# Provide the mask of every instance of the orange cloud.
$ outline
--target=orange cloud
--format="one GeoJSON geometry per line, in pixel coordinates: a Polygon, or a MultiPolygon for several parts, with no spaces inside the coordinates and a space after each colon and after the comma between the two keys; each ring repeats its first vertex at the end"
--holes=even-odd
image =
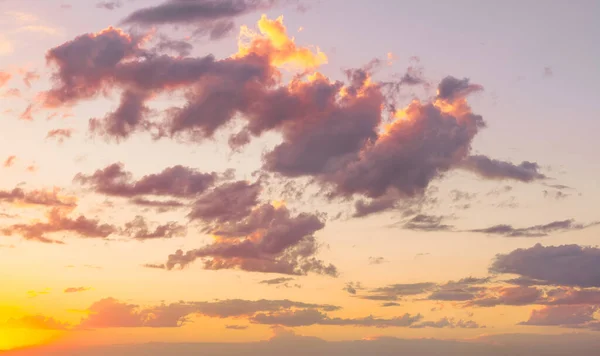
{"type": "Polygon", "coordinates": [[[328,61],[327,56],[317,47],[315,53],[307,47],[298,47],[295,42],[294,38],[288,36],[286,27],[283,24],[283,15],[274,20],[269,19],[265,14],[261,18],[258,22],[259,33],[255,33],[246,26],[242,26],[238,43],[239,51],[234,57],[238,58],[254,54],[264,57],[269,57],[271,65],[278,67],[290,67],[294,69],[308,70],[316,68],[328,61]]]}
{"type": "Polygon", "coordinates": [[[13,166],[15,162],[17,157],[14,155],[10,155],[4,162],[4,167],[6,168],[11,167],[13,166]]]}

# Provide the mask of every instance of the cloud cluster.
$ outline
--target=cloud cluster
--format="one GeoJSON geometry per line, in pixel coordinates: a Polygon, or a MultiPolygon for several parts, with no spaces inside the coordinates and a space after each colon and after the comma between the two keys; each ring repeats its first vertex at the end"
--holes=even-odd
{"type": "MultiPolygon", "coordinates": [[[[152,130],[156,138],[185,136],[196,141],[213,136],[217,130],[239,117],[246,125],[228,141],[234,149],[239,149],[253,138],[269,131],[280,132],[283,141],[264,154],[262,170],[288,178],[309,177],[329,191],[326,196],[346,198],[356,196],[372,200],[357,200],[357,217],[396,207],[399,200],[422,195],[433,180],[450,170],[460,168],[476,171],[487,179],[510,178],[526,182],[544,178],[535,163],[527,162],[517,165],[470,154],[473,138],[485,125],[481,116],[472,112],[467,102],[468,96],[481,91],[482,87],[469,81],[448,76],[438,84],[438,95],[423,102],[416,100],[402,110],[396,110],[395,96],[403,86],[424,84],[412,71],[395,82],[377,82],[371,76],[381,62],[377,59],[363,68],[345,70],[347,82],[333,81],[316,71],[328,58],[318,49],[298,46],[288,34],[281,17],[273,20],[263,16],[259,21],[257,34],[246,27],[242,28],[238,53],[228,58],[218,60],[213,57],[172,57],[145,47],[151,42],[149,37],[130,35],[114,27],[97,33],[83,35],[48,51],[47,60],[56,67],[54,87],[46,93],[46,106],[68,105],[119,89],[122,94],[119,107],[113,112],[89,122],[93,132],[123,140],[136,131],[152,130]],[[183,90],[187,104],[166,110],[162,116],[150,115],[147,101],[159,94],[183,90]],[[282,68],[299,71],[287,85],[282,83],[282,68]]],[[[124,22],[135,24],[180,24],[200,21],[216,26],[237,16],[273,4],[260,1],[173,1],[133,12],[124,22]]]]}
{"type": "Polygon", "coordinates": [[[530,248],[517,249],[507,254],[498,254],[490,267],[490,273],[507,273],[540,281],[544,284],[580,287],[600,287],[600,248],[575,245],[545,246],[538,244],[530,248]]]}
{"type": "Polygon", "coordinates": [[[81,215],[74,218],[69,217],[67,211],[55,207],[46,213],[47,220],[43,222],[20,223],[7,226],[2,228],[0,232],[5,235],[11,235],[18,234],[25,239],[47,243],[57,243],[62,244],[62,241],[50,238],[46,235],[62,232],[72,233],[81,237],[90,238],[105,238],[114,233],[118,232],[118,228],[112,224],[102,223],[96,219],[91,219],[81,215]]]}
{"type": "Polygon", "coordinates": [[[180,250],[169,256],[163,268],[172,269],[178,266],[183,268],[197,259],[203,259],[205,269],[238,269],[257,272],[303,275],[309,272],[334,276],[338,274],[336,267],[315,258],[319,245],[313,235],[325,226],[323,218],[316,214],[301,213],[295,216],[286,206],[259,202],[260,184],[237,181],[220,185],[200,196],[194,204],[189,217],[193,220],[201,220],[206,226],[204,230],[214,236],[214,242],[203,247],[185,252],[180,250]]]}

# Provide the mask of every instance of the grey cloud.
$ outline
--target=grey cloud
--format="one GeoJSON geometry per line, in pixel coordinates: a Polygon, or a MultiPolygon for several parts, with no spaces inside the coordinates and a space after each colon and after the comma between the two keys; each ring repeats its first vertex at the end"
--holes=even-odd
{"type": "Polygon", "coordinates": [[[518,165],[508,162],[494,159],[481,155],[476,155],[474,156],[470,156],[460,163],[460,168],[467,170],[489,179],[511,179],[526,182],[537,180],[541,180],[547,178],[544,174],[540,173],[538,164],[534,162],[524,161],[518,165]]]}
{"type": "Polygon", "coordinates": [[[344,326],[349,325],[353,326],[387,328],[388,327],[407,327],[423,319],[420,314],[415,315],[405,314],[399,317],[387,319],[370,316],[362,318],[333,318],[320,311],[312,309],[289,311],[275,313],[259,313],[250,318],[251,322],[259,324],[276,325],[293,327],[315,325],[331,325],[344,326]]]}
{"type": "Polygon", "coordinates": [[[129,197],[134,197],[144,195],[172,196],[177,197],[192,198],[198,194],[204,192],[215,182],[218,177],[216,173],[203,173],[191,168],[179,165],[169,167],[158,173],[146,175],[136,180],[135,180],[130,172],[124,170],[124,165],[120,163],[114,163],[102,169],[97,170],[91,175],[87,175],[80,173],[75,176],[74,181],[84,185],[90,186],[95,192],[112,196],[129,197]]]}
{"type": "Polygon", "coordinates": [[[600,249],[595,247],[587,247],[576,245],[544,246],[539,243],[530,248],[523,248],[515,250],[507,254],[498,254],[489,269],[493,273],[507,273],[514,274],[524,277],[542,281],[546,284],[551,284],[567,286],[590,287],[600,287],[600,249]]]}
{"type": "Polygon", "coordinates": [[[554,232],[561,232],[579,230],[598,225],[600,223],[596,222],[585,224],[576,223],[573,219],[555,221],[541,225],[537,225],[521,228],[516,228],[510,225],[504,224],[497,225],[482,229],[478,229],[468,230],[471,232],[476,232],[488,234],[499,235],[507,237],[542,237],[554,232]]]}
{"type": "Polygon", "coordinates": [[[283,284],[291,281],[295,280],[294,278],[290,277],[281,277],[272,279],[264,280],[263,280],[259,282],[260,284],[275,285],[283,284]]]}
{"type": "Polygon", "coordinates": [[[419,231],[450,231],[453,229],[453,225],[442,224],[442,222],[445,217],[443,216],[435,216],[422,214],[418,214],[407,221],[402,225],[404,229],[419,231]]]}
{"type": "Polygon", "coordinates": [[[131,221],[126,223],[123,229],[123,233],[136,239],[141,240],[168,238],[183,236],[187,231],[186,227],[174,222],[168,222],[164,224],[159,224],[152,228],[149,227],[147,221],[141,216],[137,216],[131,221]]]}

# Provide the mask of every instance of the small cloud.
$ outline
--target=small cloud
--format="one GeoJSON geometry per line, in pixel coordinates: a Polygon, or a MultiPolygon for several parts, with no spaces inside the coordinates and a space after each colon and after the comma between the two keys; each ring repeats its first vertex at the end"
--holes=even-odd
{"type": "Polygon", "coordinates": [[[370,265],[377,265],[382,264],[388,262],[384,257],[380,257],[380,256],[378,257],[369,257],[368,260],[370,265]]]}
{"type": "Polygon", "coordinates": [[[64,290],[64,293],[73,293],[84,292],[92,289],[88,287],[69,287],[64,290]]]}
{"type": "Polygon", "coordinates": [[[99,8],[109,10],[114,10],[121,7],[122,6],[122,2],[118,0],[113,0],[111,1],[101,1],[96,4],[96,7],[99,8]]]}
{"type": "Polygon", "coordinates": [[[15,155],[11,155],[5,160],[3,165],[4,165],[5,168],[12,167],[15,163],[17,157],[15,155]]]}
{"type": "Polygon", "coordinates": [[[51,289],[47,288],[46,289],[39,291],[31,290],[27,291],[27,295],[31,298],[34,298],[40,295],[50,294],[51,289]]]}
{"type": "Polygon", "coordinates": [[[225,327],[226,329],[235,330],[246,330],[248,327],[248,325],[226,325],[225,327]]]}

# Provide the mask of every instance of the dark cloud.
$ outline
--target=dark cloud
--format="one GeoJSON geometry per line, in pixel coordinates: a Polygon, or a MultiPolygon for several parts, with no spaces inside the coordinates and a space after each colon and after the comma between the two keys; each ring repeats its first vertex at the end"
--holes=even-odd
{"type": "Polygon", "coordinates": [[[61,243],[63,242],[46,237],[47,234],[63,232],[68,232],[73,233],[82,237],[93,238],[105,238],[114,233],[118,232],[118,228],[112,225],[100,222],[99,220],[86,218],[85,216],[81,215],[73,219],[67,216],[64,211],[58,208],[53,208],[47,213],[47,222],[34,222],[27,224],[15,224],[2,228],[1,232],[5,235],[20,234],[24,239],[48,243],[61,243]]]}
{"type": "Polygon", "coordinates": [[[506,179],[511,179],[526,182],[536,181],[548,178],[543,174],[539,172],[539,165],[534,162],[524,161],[518,165],[508,162],[494,159],[481,155],[476,155],[474,156],[470,156],[461,162],[460,168],[470,171],[488,179],[495,179],[499,180],[506,179]]]}
{"type": "Polygon", "coordinates": [[[54,75],[55,86],[45,95],[45,105],[53,107],[65,104],[72,104],[81,99],[89,99],[98,95],[98,89],[104,86],[112,75],[115,67],[122,60],[133,57],[139,53],[139,39],[134,39],[120,30],[111,27],[97,34],[85,34],[48,51],[46,58],[49,63],[56,65],[58,70],[54,75]]]}
{"type": "Polygon", "coordinates": [[[159,5],[138,10],[134,12],[124,19],[122,23],[131,24],[136,24],[148,26],[170,24],[190,24],[215,28],[219,26],[227,26],[236,17],[252,12],[262,10],[267,10],[276,1],[249,0],[169,0],[159,5]]]}
{"type": "MultiPolygon", "coordinates": [[[[198,219],[209,223],[216,222],[214,223],[236,222],[250,215],[252,208],[258,204],[258,198],[261,191],[261,187],[259,183],[250,183],[246,181],[238,181],[219,185],[201,196],[194,202],[192,209],[188,217],[193,220],[198,219]]],[[[234,226],[239,229],[244,226],[237,224],[234,226]]],[[[254,226],[249,226],[248,231],[252,230],[254,226]]],[[[249,224],[255,221],[248,221],[249,224]]]]}
{"type": "Polygon", "coordinates": [[[119,0],[112,0],[108,1],[101,1],[96,4],[96,7],[108,10],[114,10],[121,7],[122,6],[122,2],[119,0]]]}
{"type": "Polygon", "coordinates": [[[258,313],[250,318],[251,322],[259,324],[276,325],[292,327],[315,325],[359,326],[364,327],[376,327],[380,328],[395,327],[408,327],[419,321],[423,318],[420,314],[415,315],[405,314],[399,317],[387,319],[370,316],[362,318],[346,318],[330,317],[326,314],[318,310],[310,309],[299,310],[270,313],[258,313]]]}
{"type": "Polygon", "coordinates": [[[357,294],[357,290],[362,290],[364,289],[361,284],[360,282],[348,282],[343,289],[345,291],[349,293],[350,294],[355,295],[357,294]]]}
{"type": "MultiPolygon", "coordinates": [[[[383,118],[393,106],[388,94],[390,88],[415,84],[414,80],[399,80],[396,84],[371,80],[371,73],[380,61],[375,61],[361,69],[346,70],[347,83],[332,81],[317,72],[306,81],[306,76],[297,76],[287,85],[280,85],[279,66],[299,62],[306,68],[314,68],[326,61],[325,55],[296,46],[280,20],[273,21],[263,17],[258,24],[274,30],[279,41],[273,41],[268,34],[257,35],[241,46],[238,54],[222,60],[209,56],[198,58],[170,57],[142,47],[145,40],[113,28],[94,34],[83,35],[48,51],[47,60],[56,66],[54,87],[45,95],[46,106],[68,105],[116,90],[122,91],[121,103],[113,113],[89,121],[92,131],[121,140],[138,131],[152,131],[155,138],[185,138],[197,142],[213,137],[216,131],[241,116],[245,126],[229,140],[236,148],[265,133],[272,131],[280,132],[284,140],[263,156],[263,170],[285,177],[307,177],[322,187],[331,199],[358,197],[356,216],[363,216],[393,208],[402,200],[422,196],[433,180],[455,168],[475,167],[485,178],[498,178],[498,170],[527,181],[540,178],[536,164],[526,162],[518,166],[503,165],[483,175],[483,169],[498,166],[497,161],[479,163],[479,156],[468,157],[473,138],[485,125],[482,117],[472,112],[466,100],[467,95],[482,90],[481,86],[451,77],[444,78],[438,86],[438,95],[430,102],[413,102],[403,111],[394,111],[396,118],[387,126],[383,118]],[[148,113],[146,102],[155,95],[181,90],[185,92],[186,104],[168,109],[158,120],[148,113]],[[528,180],[522,177],[526,173],[534,176],[528,180]]],[[[263,2],[227,1],[223,2],[174,0],[135,12],[126,19],[126,23],[148,24],[197,22],[202,19],[209,21],[213,30],[221,26],[226,29],[231,18],[262,6],[263,2]]]]}
{"type": "Polygon", "coordinates": [[[80,173],[75,176],[74,181],[81,184],[89,186],[97,193],[114,196],[127,197],[134,197],[144,195],[171,196],[176,197],[192,198],[197,195],[205,191],[217,180],[217,173],[203,173],[191,168],[179,165],[169,167],[158,173],[146,175],[137,180],[133,179],[132,174],[124,169],[123,163],[114,163],[102,169],[98,170],[91,175],[87,175],[80,173]]]}
{"type": "Polygon", "coordinates": [[[119,140],[129,137],[130,134],[141,127],[149,128],[149,123],[144,119],[149,110],[145,105],[146,100],[149,98],[149,94],[144,91],[125,90],[122,94],[119,106],[114,112],[108,114],[103,118],[93,118],[89,120],[88,126],[91,133],[100,135],[106,137],[113,137],[119,140]]]}
{"type": "Polygon", "coordinates": [[[161,52],[168,51],[173,52],[182,57],[186,57],[190,55],[193,47],[190,43],[182,40],[175,40],[163,37],[159,41],[154,48],[156,51],[161,52]]]}
{"type": "Polygon", "coordinates": [[[383,198],[373,199],[371,201],[359,200],[356,201],[354,206],[355,210],[353,217],[364,217],[376,213],[391,209],[396,206],[396,199],[388,197],[381,197],[383,198]]]}
{"type": "Polygon", "coordinates": [[[437,284],[427,282],[425,283],[401,284],[396,284],[369,290],[367,294],[359,295],[359,298],[363,299],[385,301],[395,301],[401,299],[402,297],[422,294],[435,288],[437,284]]]}
{"type": "Polygon", "coordinates": [[[439,84],[437,90],[437,98],[452,101],[462,98],[472,93],[476,92],[483,91],[483,86],[475,84],[471,84],[467,78],[461,79],[454,78],[449,76],[443,79],[439,84]]]}
{"type": "Polygon", "coordinates": [[[146,220],[141,216],[137,216],[131,221],[126,223],[123,229],[123,233],[136,239],[140,240],[170,238],[183,236],[187,231],[186,227],[174,222],[170,222],[163,224],[156,225],[154,228],[150,228],[146,220]]]}
{"type": "Polygon", "coordinates": [[[180,208],[187,205],[177,200],[152,200],[141,197],[137,197],[130,200],[130,202],[134,204],[139,206],[146,207],[157,208],[159,212],[168,211],[166,210],[180,208]]]}
{"type": "Polygon", "coordinates": [[[586,224],[577,223],[573,219],[557,221],[541,225],[536,225],[523,228],[516,228],[510,225],[503,224],[481,229],[468,230],[471,232],[476,232],[495,235],[499,235],[507,237],[543,237],[555,232],[561,232],[579,230],[600,224],[597,222],[586,224]]]}
{"type": "Polygon", "coordinates": [[[448,301],[466,301],[474,299],[474,298],[486,289],[480,285],[489,283],[490,279],[488,278],[482,278],[468,277],[455,281],[450,281],[444,284],[436,285],[431,294],[427,296],[427,300],[448,301]]]}
{"type": "MultiPolygon", "coordinates": [[[[18,187],[9,191],[5,190],[0,190],[0,202],[15,204],[38,205],[43,206],[67,208],[73,208],[76,206],[77,198],[60,194],[60,190],[56,188],[52,190],[34,190],[26,191],[18,187]]],[[[12,160],[8,163],[12,165],[12,160]]]]}
{"type": "Polygon", "coordinates": [[[290,274],[295,275],[304,275],[310,272],[334,276],[338,273],[336,267],[330,264],[328,265],[312,256],[317,252],[319,247],[313,235],[317,231],[323,228],[324,224],[317,215],[302,213],[294,217],[285,206],[276,208],[268,203],[255,208],[247,217],[235,222],[230,220],[221,225],[211,227],[211,233],[219,238],[215,242],[201,248],[184,252],[179,250],[174,254],[170,255],[165,267],[170,270],[178,265],[183,268],[198,258],[203,258],[205,269],[238,269],[257,272],[290,274]]]}
{"type": "Polygon", "coordinates": [[[461,319],[456,322],[451,318],[443,318],[437,321],[424,321],[416,324],[411,325],[410,328],[465,328],[470,329],[481,328],[485,328],[485,326],[482,326],[475,322],[470,320],[465,320],[467,321],[461,319]]]}
{"type": "Polygon", "coordinates": [[[575,245],[545,246],[537,244],[530,248],[518,249],[506,254],[498,254],[490,268],[491,273],[507,273],[514,274],[524,277],[542,281],[546,284],[550,284],[566,286],[591,287],[600,287],[600,248],[575,245]]]}
{"type": "Polygon", "coordinates": [[[189,219],[202,221],[205,225],[204,231],[216,237],[214,242],[201,248],[184,252],[179,250],[169,256],[165,268],[170,270],[178,266],[183,268],[197,259],[202,259],[206,269],[238,269],[257,272],[304,275],[310,272],[334,276],[338,274],[337,269],[333,266],[315,258],[320,246],[313,235],[324,227],[324,217],[319,214],[300,213],[294,216],[284,205],[260,204],[258,198],[261,188],[259,183],[249,183],[244,180],[230,183],[224,183],[201,195],[194,204],[189,219]]]}
{"type": "Polygon", "coordinates": [[[453,225],[442,224],[442,222],[445,217],[443,216],[434,216],[430,215],[420,214],[413,217],[404,223],[403,226],[404,229],[419,231],[449,231],[453,229],[453,225]]]}
{"type": "Polygon", "coordinates": [[[236,330],[244,330],[248,329],[248,325],[227,325],[226,324],[225,329],[236,330]]]}
{"type": "Polygon", "coordinates": [[[264,280],[263,280],[259,282],[260,284],[275,285],[284,284],[291,281],[295,280],[294,278],[288,277],[281,277],[272,279],[264,280]]]}
{"type": "Polygon", "coordinates": [[[401,304],[394,302],[386,302],[381,304],[381,307],[392,307],[401,306],[401,304]]]}
{"type": "Polygon", "coordinates": [[[369,257],[369,259],[368,260],[370,265],[378,265],[387,262],[384,257],[369,257]]]}
{"type": "Polygon", "coordinates": [[[545,198],[552,198],[558,200],[564,199],[570,196],[570,194],[565,193],[559,190],[560,191],[556,191],[552,192],[547,190],[543,190],[543,194],[545,198]]]}

